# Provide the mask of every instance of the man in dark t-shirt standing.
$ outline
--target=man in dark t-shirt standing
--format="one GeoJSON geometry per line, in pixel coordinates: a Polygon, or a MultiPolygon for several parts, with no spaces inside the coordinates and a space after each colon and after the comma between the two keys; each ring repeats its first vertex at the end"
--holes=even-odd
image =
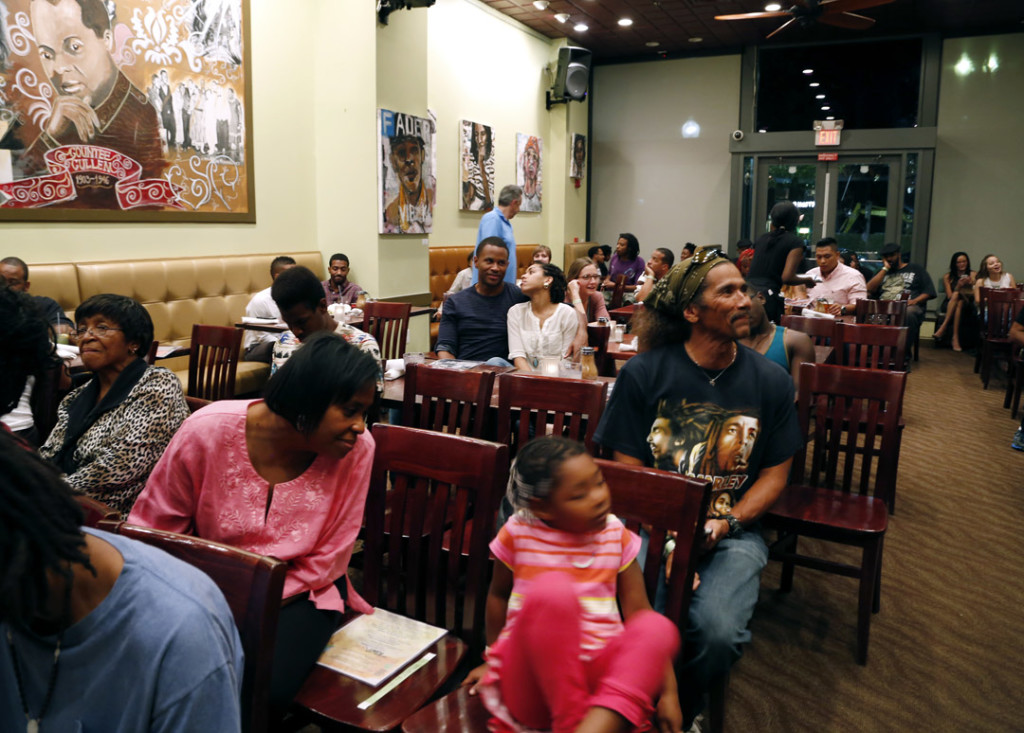
{"type": "Polygon", "coordinates": [[[747,626],[757,600],[760,574],[768,555],[758,520],[770,508],[786,484],[792,457],[802,443],[795,410],[793,381],[785,369],[735,341],[749,334],[750,299],[740,270],[714,248],[707,247],[676,266],[654,286],[636,326],[642,351],[623,365],[612,396],[595,436],[598,443],[612,450],[616,460],[637,465],[646,464],[707,480],[712,484],[711,508],[705,524],[707,551],[697,566],[701,581],[691,601],[687,643],[679,687],[686,728],[699,710],[701,695],[730,669],[751,637],[747,626]]]}
{"type": "Polygon", "coordinates": [[[510,307],[527,299],[517,285],[503,281],[509,264],[509,249],[502,237],[485,237],[478,245],[472,266],[479,272],[479,280],[474,285],[451,296],[444,302],[436,350],[439,358],[486,361],[512,366],[507,360],[509,355],[507,324],[507,314],[510,307]]]}

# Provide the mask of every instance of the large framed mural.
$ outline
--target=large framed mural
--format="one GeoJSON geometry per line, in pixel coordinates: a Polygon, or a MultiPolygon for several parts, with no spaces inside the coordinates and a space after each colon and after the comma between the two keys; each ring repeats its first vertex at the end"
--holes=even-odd
{"type": "Polygon", "coordinates": [[[255,222],[249,24],[249,0],[0,0],[0,220],[205,221],[255,222]]]}
{"type": "Polygon", "coordinates": [[[434,139],[435,127],[433,120],[390,110],[378,109],[379,186],[378,233],[403,234],[426,233],[432,232],[432,217],[436,191],[435,172],[436,168],[434,139]]]}
{"type": "Polygon", "coordinates": [[[523,190],[521,212],[540,212],[542,207],[542,140],[538,137],[517,132],[516,165],[516,182],[523,190]]]}
{"type": "Polygon", "coordinates": [[[460,209],[468,211],[490,211],[495,206],[495,186],[494,182],[495,170],[494,137],[493,130],[489,125],[463,120],[460,125],[460,209]]]}

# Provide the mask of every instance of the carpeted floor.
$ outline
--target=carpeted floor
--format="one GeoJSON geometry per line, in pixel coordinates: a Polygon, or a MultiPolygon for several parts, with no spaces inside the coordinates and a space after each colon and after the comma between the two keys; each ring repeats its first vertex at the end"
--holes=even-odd
{"type": "MultiPolygon", "coordinates": [[[[727,705],[726,731],[1024,731],[1024,492],[1024,455],[1008,446],[1017,424],[1002,407],[1004,381],[994,380],[984,392],[969,355],[931,349],[931,340],[923,339],[920,360],[909,377],[905,405],[906,429],[902,445],[895,517],[891,517],[883,558],[882,609],[872,622],[868,666],[854,663],[856,580],[798,568],[791,594],[778,593],[779,565],[772,562],[763,576],[761,597],[752,624],[754,639],[733,672],[727,705]]],[[[832,556],[852,552],[840,547],[832,556]]]]}

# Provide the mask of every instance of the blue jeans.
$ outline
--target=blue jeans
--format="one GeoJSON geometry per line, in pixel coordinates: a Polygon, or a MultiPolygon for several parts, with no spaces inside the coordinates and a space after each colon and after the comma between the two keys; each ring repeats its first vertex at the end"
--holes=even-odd
{"type": "Polygon", "coordinates": [[[697,570],[701,583],[692,596],[684,645],[684,657],[679,670],[679,688],[684,717],[688,721],[700,710],[703,696],[715,681],[725,675],[742,654],[744,644],[751,640],[748,625],[758,598],[761,572],[768,562],[768,551],[759,527],[753,526],[737,537],[723,539],[714,550],[698,562],[697,570]]]}

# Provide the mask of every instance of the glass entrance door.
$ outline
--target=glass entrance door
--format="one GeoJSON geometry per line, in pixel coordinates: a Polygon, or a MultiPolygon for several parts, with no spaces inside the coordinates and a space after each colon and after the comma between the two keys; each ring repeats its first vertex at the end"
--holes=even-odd
{"type": "Polygon", "coordinates": [[[903,174],[900,156],[851,156],[838,161],[820,162],[814,156],[799,156],[772,158],[760,158],[757,173],[757,187],[754,210],[754,237],[768,229],[768,215],[773,205],[782,200],[792,201],[803,216],[796,233],[810,245],[824,237],[836,237],[841,247],[860,253],[864,259],[874,260],[885,242],[902,240],[907,229],[903,208],[907,201],[901,195],[903,174]]]}

